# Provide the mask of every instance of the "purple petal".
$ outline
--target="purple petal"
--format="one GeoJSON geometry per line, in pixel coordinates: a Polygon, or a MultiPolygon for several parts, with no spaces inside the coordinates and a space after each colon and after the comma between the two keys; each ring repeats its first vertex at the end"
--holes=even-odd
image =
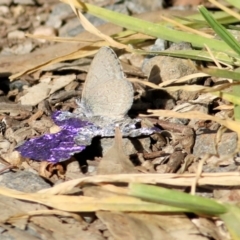
{"type": "Polygon", "coordinates": [[[90,122],[81,120],[82,119],[75,117],[77,116],[69,112],[67,112],[57,111],[52,114],[52,118],[55,124],[61,127],[62,128],[74,129],[78,129],[91,124],[90,122]]]}
{"type": "Polygon", "coordinates": [[[59,132],[54,134],[46,134],[40,137],[34,138],[27,141],[22,145],[16,148],[21,154],[24,157],[30,158],[34,160],[46,160],[50,162],[55,163],[63,161],[68,159],[74,154],[80,152],[85,149],[86,146],[77,146],[74,141],[75,134],[68,130],[64,129],[59,132]]]}
{"type": "Polygon", "coordinates": [[[20,152],[22,156],[36,160],[46,160],[50,162],[55,163],[63,161],[68,159],[74,154],[80,152],[87,147],[84,145],[77,145],[74,140],[75,137],[81,128],[83,128],[92,124],[86,121],[82,121],[78,118],[58,119],[58,115],[59,117],[61,113],[60,111],[53,114],[53,118],[56,124],[60,125],[62,129],[60,132],[53,134],[46,134],[42,136],[28,140],[22,145],[15,149],[20,152]]]}

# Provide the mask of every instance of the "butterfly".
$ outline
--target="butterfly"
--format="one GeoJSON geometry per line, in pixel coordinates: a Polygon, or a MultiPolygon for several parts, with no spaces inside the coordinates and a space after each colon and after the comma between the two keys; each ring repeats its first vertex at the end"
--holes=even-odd
{"type": "Polygon", "coordinates": [[[139,119],[131,119],[127,114],[131,107],[133,102],[133,95],[134,93],[132,84],[126,79],[120,62],[114,51],[109,47],[102,47],[95,56],[90,66],[83,89],[81,99],[76,101],[78,106],[74,113],[66,111],[56,111],[52,116],[53,121],[62,129],[58,132],[53,134],[45,134],[39,137],[33,138],[27,141],[20,146],[16,148],[21,154],[24,157],[40,161],[45,160],[54,163],[62,162],[68,159],[73,155],[82,151],[90,144],[93,138],[97,136],[106,137],[110,137],[114,136],[116,127],[119,127],[123,136],[128,137],[136,137],[142,135],[149,135],[157,130],[154,128],[136,128],[136,123],[140,121],[139,119]]]}

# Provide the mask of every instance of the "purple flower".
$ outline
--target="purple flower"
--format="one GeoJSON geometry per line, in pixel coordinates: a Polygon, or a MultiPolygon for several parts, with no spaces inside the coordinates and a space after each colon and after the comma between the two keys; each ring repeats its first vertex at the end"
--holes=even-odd
{"type": "Polygon", "coordinates": [[[59,118],[63,112],[58,111],[53,114],[52,117],[55,123],[62,128],[58,133],[50,134],[46,134],[42,136],[28,140],[22,145],[15,149],[20,152],[22,156],[36,160],[46,160],[50,162],[55,163],[63,161],[68,159],[74,154],[80,152],[87,147],[84,145],[77,145],[74,140],[75,137],[81,129],[92,124],[86,121],[82,121],[78,118],[72,118],[60,120],[59,118]]]}
{"type": "Polygon", "coordinates": [[[62,129],[58,133],[48,134],[28,140],[22,145],[16,148],[23,156],[35,160],[41,161],[46,160],[53,163],[56,163],[64,161],[68,159],[73,155],[80,152],[86,148],[86,146],[91,144],[92,139],[96,136],[109,137],[114,136],[116,123],[124,136],[136,137],[142,135],[149,135],[155,132],[159,132],[159,129],[155,128],[136,128],[135,124],[140,120],[136,119],[124,118],[119,122],[109,121],[108,119],[96,118],[87,118],[82,115],[62,111],[58,111],[52,114],[53,121],[62,129]]]}

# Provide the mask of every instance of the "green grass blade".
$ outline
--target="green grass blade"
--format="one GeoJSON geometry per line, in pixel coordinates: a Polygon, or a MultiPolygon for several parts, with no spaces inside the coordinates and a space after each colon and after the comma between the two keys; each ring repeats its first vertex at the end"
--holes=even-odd
{"type": "Polygon", "coordinates": [[[224,0],[227,2],[231,5],[239,9],[240,9],[240,1],[238,0],[224,0]]]}
{"type": "Polygon", "coordinates": [[[174,42],[179,42],[183,41],[186,42],[190,42],[194,47],[203,48],[206,43],[210,48],[215,50],[222,51],[222,50],[232,52],[231,48],[227,44],[220,40],[207,38],[193,34],[185,32],[175,30],[162,25],[149,22],[144,20],[129,16],[123,14],[98,7],[90,4],[86,4],[78,1],[79,4],[75,4],[75,7],[79,8],[95,16],[123,27],[128,29],[134,31],[146,34],[155,37],[160,38],[174,42]]]}
{"type": "MultiPolygon", "coordinates": [[[[201,14],[195,14],[186,17],[178,16],[174,16],[176,20],[185,25],[193,28],[196,29],[202,28],[208,26],[207,22],[201,14]]],[[[227,13],[222,11],[212,12],[213,17],[221,24],[227,25],[229,24],[233,24],[238,22],[240,21],[227,13]]]]}
{"type": "MultiPolygon", "coordinates": [[[[237,102],[233,101],[231,102],[234,103],[234,116],[235,120],[240,121],[240,103],[235,103],[237,102]]],[[[237,86],[233,86],[232,92],[235,97],[234,101],[237,98],[240,98],[240,85],[235,85],[237,86]]],[[[236,73],[239,73],[240,75],[240,69],[238,69],[240,68],[236,69],[236,73]]],[[[239,81],[240,79],[240,78],[238,79],[239,81]]]]}
{"type": "MultiPolygon", "coordinates": [[[[211,92],[211,94],[212,94],[219,97],[232,103],[236,105],[236,106],[240,105],[240,98],[239,94],[230,93],[217,91],[218,92],[211,92]]],[[[235,111],[234,114],[235,116],[235,111]]],[[[236,119],[236,116],[235,117],[236,119]]]]}
{"type": "MultiPolygon", "coordinates": [[[[204,17],[208,23],[213,29],[224,41],[227,44],[237,53],[240,55],[240,45],[236,39],[227,31],[227,29],[217,22],[208,11],[205,7],[201,6],[199,8],[200,13],[204,16],[204,17]]],[[[212,48],[211,46],[208,47],[212,48]]]]}
{"type": "MultiPolygon", "coordinates": [[[[199,10],[204,17],[208,23],[213,29],[224,41],[227,44],[239,55],[240,55],[240,45],[238,42],[230,32],[228,32],[226,28],[225,28],[215,20],[207,10],[205,7],[201,6],[200,8],[199,6],[199,10]]],[[[222,98],[224,94],[225,95],[225,99],[228,98],[232,98],[232,102],[234,102],[235,103],[234,110],[234,114],[235,120],[240,121],[240,107],[239,103],[236,103],[237,101],[238,100],[237,95],[240,91],[240,86],[234,86],[233,89],[233,95],[224,93],[221,93],[222,98]]]]}
{"type": "Polygon", "coordinates": [[[220,217],[224,222],[226,226],[230,233],[233,240],[239,240],[240,238],[240,208],[236,206],[231,205],[227,205],[224,207],[226,207],[228,211],[224,214],[220,215],[220,217]]]}
{"type": "Polygon", "coordinates": [[[217,215],[221,214],[226,213],[227,209],[221,204],[213,200],[204,198],[203,197],[195,196],[185,193],[160,187],[143,184],[135,183],[131,183],[129,186],[130,190],[129,191],[131,196],[139,197],[145,200],[162,204],[183,208],[190,210],[195,213],[198,213],[212,215],[217,215]]]}
{"type": "MultiPolygon", "coordinates": [[[[167,51],[151,52],[146,52],[136,51],[137,53],[144,54],[152,54],[176,57],[191,59],[196,60],[207,61],[211,62],[213,61],[211,55],[210,57],[209,53],[203,50],[175,50],[177,51],[165,50],[167,51]]],[[[236,66],[240,66],[240,57],[239,57],[236,55],[232,57],[228,54],[221,52],[212,51],[213,54],[218,61],[223,62],[230,65],[236,66]]]]}
{"type": "Polygon", "coordinates": [[[238,71],[232,71],[224,69],[220,69],[206,68],[201,68],[199,69],[200,71],[212,76],[217,77],[230,79],[238,81],[240,81],[240,72],[238,71]]]}

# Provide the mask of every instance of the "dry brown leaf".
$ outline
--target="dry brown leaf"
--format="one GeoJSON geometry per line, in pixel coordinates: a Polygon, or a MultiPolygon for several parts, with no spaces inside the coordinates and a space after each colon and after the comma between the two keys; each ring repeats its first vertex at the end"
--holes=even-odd
{"type": "Polygon", "coordinates": [[[76,80],[76,74],[69,74],[67,75],[54,77],[53,81],[51,81],[50,85],[51,89],[50,94],[51,94],[66,86],[73,81],[76,80]]]}
{"type": "Polygon", "coordinates": [[[29,74],[41,69],[47,66],[63,61],[72,60],[84,57],[93,55],[94,54],[98,51],[99,47],[103,46],[104,45],[101,41],[100,43],[98,42],[99,43],[94,43],[94,44],[90,46],[84,47],[75,51],[76,52],[71,52],[68,54],[58,57],[53,58],[48,61],[41,64],[37,65],[32,68],[29,68],[16,74],[13,75],[8,79],[13,80],[25,74],[29,74]],[[95,50],[92,50],[93,49],[95,50]]]}
{"type": "Polygon", "coordinates": [[[33,216],[43,216],[56,215],[68,217],[72,217],[76,220],[80,222],[82,222],[83,221],[81,217],[80,216],[76,214],[63,211],[57,210],[38,210],[34,211],[28,211],[25,215],[24,213],[11,216],[8,220],[9,223],[15,222],[17,220],[22,218],[26,218],[26,219],[33,216]]]}
{"type": "Polygon", "coordinates": [[[204,236],[208,236],[208,238],[216,239],[217,240],[221,240],[225,239],[221,234],[215,223],[209,219],[201,217],[200,217],[196,219],[192,219],[192,221],[196,226],[199,229],[200,233],[204,235],[204,236]]]}
{"type": "Polygon", "coordinates": [[[22,105],[26,105],[27,104],[31,106],[35,106],[36,105],[42,101],[47,98],[51,90],[49,84],[45,82],[41,82],[27,89],[28,92],[20,98],[21,103],[22,105]]]}
{"type": "MultiPolygon", "coordinates": [[[[168,240],[175,240],[170,235],[163,230],[158,227],[157,224],[153,224],[152,222],[146,221],[142,221],[144,220],[137,217],[136,216],[138,215],[133,215],[120,213],[102,212],[97,212],[96,214],[98,218],[100,218],[106,225],[111,234],[113,235],[114,239],[119,240],[125,239],[132,240],[136,240],[140,239],[145,240],[158,240],[161,235],[161,239],[168,240]]],[[[152,215],[149,215],[149,219],[145,219],[147,220],[150,219],[152,215]]]]}
{"type": "Polygon", "coordinates": [[[202,240],[206,239],[207,240],[208,238],[201,235],[196,227],[191,221],[185,214],[164,215],[156,214],[155,215],[143,214],[132,213],[131,216],[134,216],[144,220],[147,222],[151,222],[156,224],[159,227],[169,233],[170,236],[174,239],[183,240],[187,239],[196,240],[202,240]]]}
{"type": "MultiPolygon", "coordinates": [[[[10,80],[13,80],[25,74],[31,73],[51,64],[67,60],[76,59],[96,53],[101,46],[105,45],[98,37],[91,34],[87,32],[84,32],[74,38],[78,42],[76,43],[72,42],[72,43],[67,42],[49,46],[44,49],[40,49],[28,54],[16,56],[0,56],[0,72],[13,73],[17,73],[10,77],[10,80]],[[89,46],[89,43],[84,42],[85,39],[95,42],[93,46],[89,46]]],[[[115,34],[119,32],[122,28],[109,23],[99,27],[100,31],[108,35],[115,34]]]]}
{"type": "MultiPolygon", "coordinates": [[[[71,231],[71,235],[72,234],[78,235],[82,228],[83,222],[80,223],[80,217],[75,214],[60,211],[52,210],[47,210],[47,208],[39,204],[35,204],[31,202],[21,201],[1,195],[0,196],[0,208],[1,214],[0,218],[1,226],[5,229],[9,230],[8,227],[12,228],[9,224],[15,227],[16,231],[8,232],[10,236],[17,236],[16,239],[28,239],[21,230],[25,228],[33,223],[41,228],[38,229],[42,231],[42,237],[45,239],[61,240],[68,239],[68,231],[71,231]],[[58,218],[54,216],[48,216],[54,214],[62,216],[72,217],[77,220],[78,225],[78,229],[74,229],[74,231],[72,231],[68,228],[75,224],[73,222],[71,225],[64,223],[60,222],[58,218]],[[54,237],[50,238],[48,234],[49,229],[53,234],[58,233],[62,236],[57,238],[54,237]],[[31,219],[28,218],[31,216],[31,219]]],[[[82,237],[84,234],[82,231],[82,237]]],[[[14,191],[13,189],[9,191],[14,191]]],[[[70,239],[75,239],[74,237],[70,239]]],[[[88,237],[84,239],[89,239],[88,237]]],[[[31,240],[34,238],[30,238],[31,240]]]]}
{"type": "Polygon", "coordinates": [[[21,103],[22,105],[26,105],[35,106],[36,105],[45,99],[51,94],[64,87],[77,78],[75,74],[70,74],[68,75],[55,77],[52,81],[43,81],[46,79],[44,79],[39,83],[27,89],[28,92],[20,98],[21,103]]]}
{"type": "MultiPolygon", "coordinates": [[[[7,225],[0,224],[1,228],[5,229],[5,231],[6,229],[9,235],[10,235],[11,239],[16,239],[33,240],[39,240],[39,238],[34,236],[26,231],[16,228],[12,228],[11,226],[7,226],[7,225]]],[[[49,239],[52,240],[54,239],[49,239]]]]}
{"type": "Polygon", "coordinates": [[[40,203],[52,208],[54,208],[62,211],[75,212],[93,212],[102,210],[107,211],[129,211],[133,212],[137,211],[158,212],[168,212],[168,207],[163,205],[152,203],[146,202],[134,197],[126,196],[120,196],[118,195],[99,199],[99,198],[80,196],[55,195],[41,193],[26,193],[2,187],[0,187],[0,194],[6,196],[19,199],[24,200],[40,203]]]}
{"type": "Polygon", "coordinates": [[[134,168],[134,166],[127,156],[124,154],[122,144],[122,136],[120,131],[119,128],[116,128],[115,135],[114,143],[113,145],[103,157],[100,162],[98,168],[97,173],[100,174],[110,174],[127,173],[131,173],[136,172],[134,168]]]}
{"type": "Polygon", "coordinates": [[[72,37],[57,37],[41,35],[35,35],[27,33],[26,32],[25,36],[30,38],[37,39],[42,39],[55,42],[60,42],[67,43],[65,42],[74,43],[93,43],[96,41],[92,40],[84,39],[80,39],[72,37]]]}

